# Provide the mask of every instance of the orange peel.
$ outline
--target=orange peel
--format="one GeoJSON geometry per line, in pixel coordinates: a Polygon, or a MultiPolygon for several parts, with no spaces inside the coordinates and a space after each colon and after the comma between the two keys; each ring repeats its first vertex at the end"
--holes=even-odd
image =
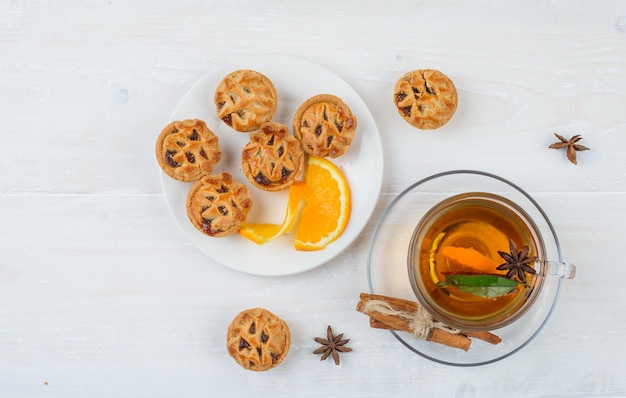
{"type": "Polygon", "coordinates": [[[325,158],[314,156],[309,156],[305,176],[306,187],[303,200],[304,202],[297,227],[296,238],[294,245],[295,249],[301,251],[310,251],[321,250],[340,237],[346,227],[350,217],[352,203],[350,190],[347,180],[339,168],[333,163],[325,158]]]}
{"type": "Polygon", "coordinates": [[[497,263],[494,261],[473,248],[469,248],[452,246],[446,246],[441,249],[441,254],[450,261],[454,262],[466,269],[476,273],[492,273],[496,272],[497,263]]]}
{"type": "Polygon", "coordinates": [[[289,190],[286,213],[281,224],[259,223],[244,223],[239,231],[240,235],[260,245],[271,241],[282,235],[290,233],[294,225],[297,218],[299,208],[304,196],[306,188],[306,182],[297,181],[290,186],[289,190]]]}

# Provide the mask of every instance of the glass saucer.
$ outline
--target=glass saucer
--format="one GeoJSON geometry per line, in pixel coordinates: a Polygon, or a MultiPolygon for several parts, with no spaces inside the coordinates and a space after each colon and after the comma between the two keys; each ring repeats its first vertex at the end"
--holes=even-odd
{"type": "MultiPolygon", "coordinates": [[[[407,256],[410,240],[417,224],[427,211],[442,200],[461,193],[470,192],[488,192],[502,196],[522,207],[536,224],[543,238],[546,252],[546,259],[563,261],[559,241],[555,230],[547,215],[535,200],[519,186],[499,176],[485,172],[470,170],[454,170],[433,175],[414,183],[397,196],[385,209],[373,232],[367,258],[368,287],[371,293],[417,301],[410,284],[407,268],[407,256]]],[[[541,332],[555,308],[560,290],[562,278],[546,278],[538,298],[531,309],[520,319],[508,326],[492,331],[503,340],[496,346],[473,338],[470,350],[466,351],[414,338],[409,333],[392,331],[392,335],[411,351],[425,358],[438,363],[455,366],[476,366],[492,363],[508,357],[524,348],[541,332]]]]}

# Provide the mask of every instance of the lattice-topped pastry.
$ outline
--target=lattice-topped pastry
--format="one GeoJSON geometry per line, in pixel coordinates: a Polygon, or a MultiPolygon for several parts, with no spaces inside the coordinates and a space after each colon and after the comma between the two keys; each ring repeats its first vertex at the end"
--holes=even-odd
{"type": "Polygon", "coordinates": [[[243,172],[251,183],[262,190],[271,191],[278,191],[289,187],[300,174],[304,167],[304,153],[298,140],[290,134],[287,126],[276,122],[263,123],[258,132],[250,134],[249,141],[242,150],[241,160],[243,172]]]}
{"type": "Polygon", "coordinates": [[[444,74],[437,70],[429,69],[422,69],[409,72],[404,75],[396,82],[394,90],[394,101],[400,115],[411,125],[420,129],[435,129],[441,127],[451,119],[456,110],[458,101],[456,88],[451,80],[444,74]]]}
{"type": "Polygon", "coordinates": [[[199,230],[207,235],[214,237],[220,237],[230,235],[238,231],[246,220],[248,213],[252,207],[252,202],[248,188],[234,179],[229,173],[223,172],[219,174],[206,176],[194,183],[187,195],[186,207],[188,216],[192,224],[199,230]]]}
{"type": "Polygon", "coordinates": [[[240,312],[232,321],[227,330],[227,348],[229,355],[233,357],[238,364],[246,369],[256,371],[265,371],[273,368],[280,364],[287,355],[290,347],[290,332],[287,323],[266,309],[260,308],[252,308],[240,312]]]}
{"type": "Polygon", "coordinates": [[[272,81],[264,75],[254,70],[237,70],[227,75],[217,86],[214,96],[214,100],[218,116],[227,125],[240,132],[250,132],[258,129],[262,123],[271,121],[277,111],[278,97],[272,81]]]}
{"type": "Polygon", "coordinates": [[[296,112],[293,121],[293,129],[295,137],[300,141],[304,151],[309,154],[318,156],[335,158],[345,153],[352,142],[357,126],[357,120],[347,105],[338,97],[328,94],[321,94],[310,98],[301,105],[296,112]]]}
{"type": "Polygon", "coordinates": [[[156,148],[157,161],[164,172],[174,179],[181,181],[195,181],[206,175],[210,174],[221,158],[222,153],[218,144],[218,138],[207,126],[202,120],[194,119],[171,122],[164,128],[157,139],[156,148]]]}

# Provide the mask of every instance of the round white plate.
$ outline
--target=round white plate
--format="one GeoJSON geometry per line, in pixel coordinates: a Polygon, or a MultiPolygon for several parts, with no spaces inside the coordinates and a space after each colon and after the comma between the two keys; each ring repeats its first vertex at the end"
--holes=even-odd
{"type": "Polygon", "coordinates": [[[192,184],[176,181],[162,172],[161,177],[163,192],[172,215],[192,243],[213,260],[227,267],[250,274],[274,276],[294,274],[312,269],[329,261],[349,246],[361,232],[368,221],[376,205],[382,184],[383,168],[382,147],[378,130],[374,120],[366,105],[357,92],[343,80],[325,68],[301,59],[285,56],[258,56],[232,61],[200,80],[183,98],[171,116],[171,120],[197,118],[205,121],[210,129],[219,137],[219,144],[223,154],[214,172],[228,171],[237,180],[247,185],[252,195],[253,207],[247,219],[251,223],[281,223],[286,209],[287,190],[280,192],[264,192],[249,184],[241,170],[240,157],[241,150],[248,140],[248,134],[235,131],[218,119],[213,101],[215,88],[227,73],[240,69],[253,69],[266,75],[274,84],[278,94],[278,110],[273,120],[285,124],[291,129],[293,115],[300,104],[313,95],[324,93],[338,95],[351,109],[358,121],[355,137],[348,151],[337,159],[330,159],[342,170],[350,185],[352,197],[352,211],[350,220],[343,234],[323,250],[311,252],[296,251],[293,246],[294,235],[285,235],[263,245],[258,245],[236,234],[221,238],[213,238],[205,235],[196,229],[188,219],[185,205],[187,193],[192,184]]]}

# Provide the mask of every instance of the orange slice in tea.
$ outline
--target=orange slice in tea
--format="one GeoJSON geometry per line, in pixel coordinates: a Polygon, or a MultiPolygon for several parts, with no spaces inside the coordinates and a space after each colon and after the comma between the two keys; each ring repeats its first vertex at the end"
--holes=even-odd
{"type": "Polygon", "coordinates": [[[323,249],[341,236],[349,220],[352,206],[350,190],[347,180],[339,168],[330,161],[320,157],[309,156],[305,176],[306,187],[304,195],[304,203],[297,229],[294,247],[301,251],[313,251],[323,249]]]}
{"type": "Polygon", "coordinates": [[[492,274],[496,272],[496,267],[499,265],[490,258],[485,256],[478,251],[472,248],[468,248],[452,246],[446,246],[441,249],[441,254],[449,260],[458,264],[469,271],[477,273],[483,273],[492,274]]]}
{"type": "Polygon", "coordinates": [[[282,235],[290,232],[295,223],[300,205],[305,194],[306,186],[306,182],[295,182],[289,187],[289,192],[286,212],[282,224],[256,223],[245,223],[239,231],[240,235],[258,244],[264,244],[282,235]]]}

